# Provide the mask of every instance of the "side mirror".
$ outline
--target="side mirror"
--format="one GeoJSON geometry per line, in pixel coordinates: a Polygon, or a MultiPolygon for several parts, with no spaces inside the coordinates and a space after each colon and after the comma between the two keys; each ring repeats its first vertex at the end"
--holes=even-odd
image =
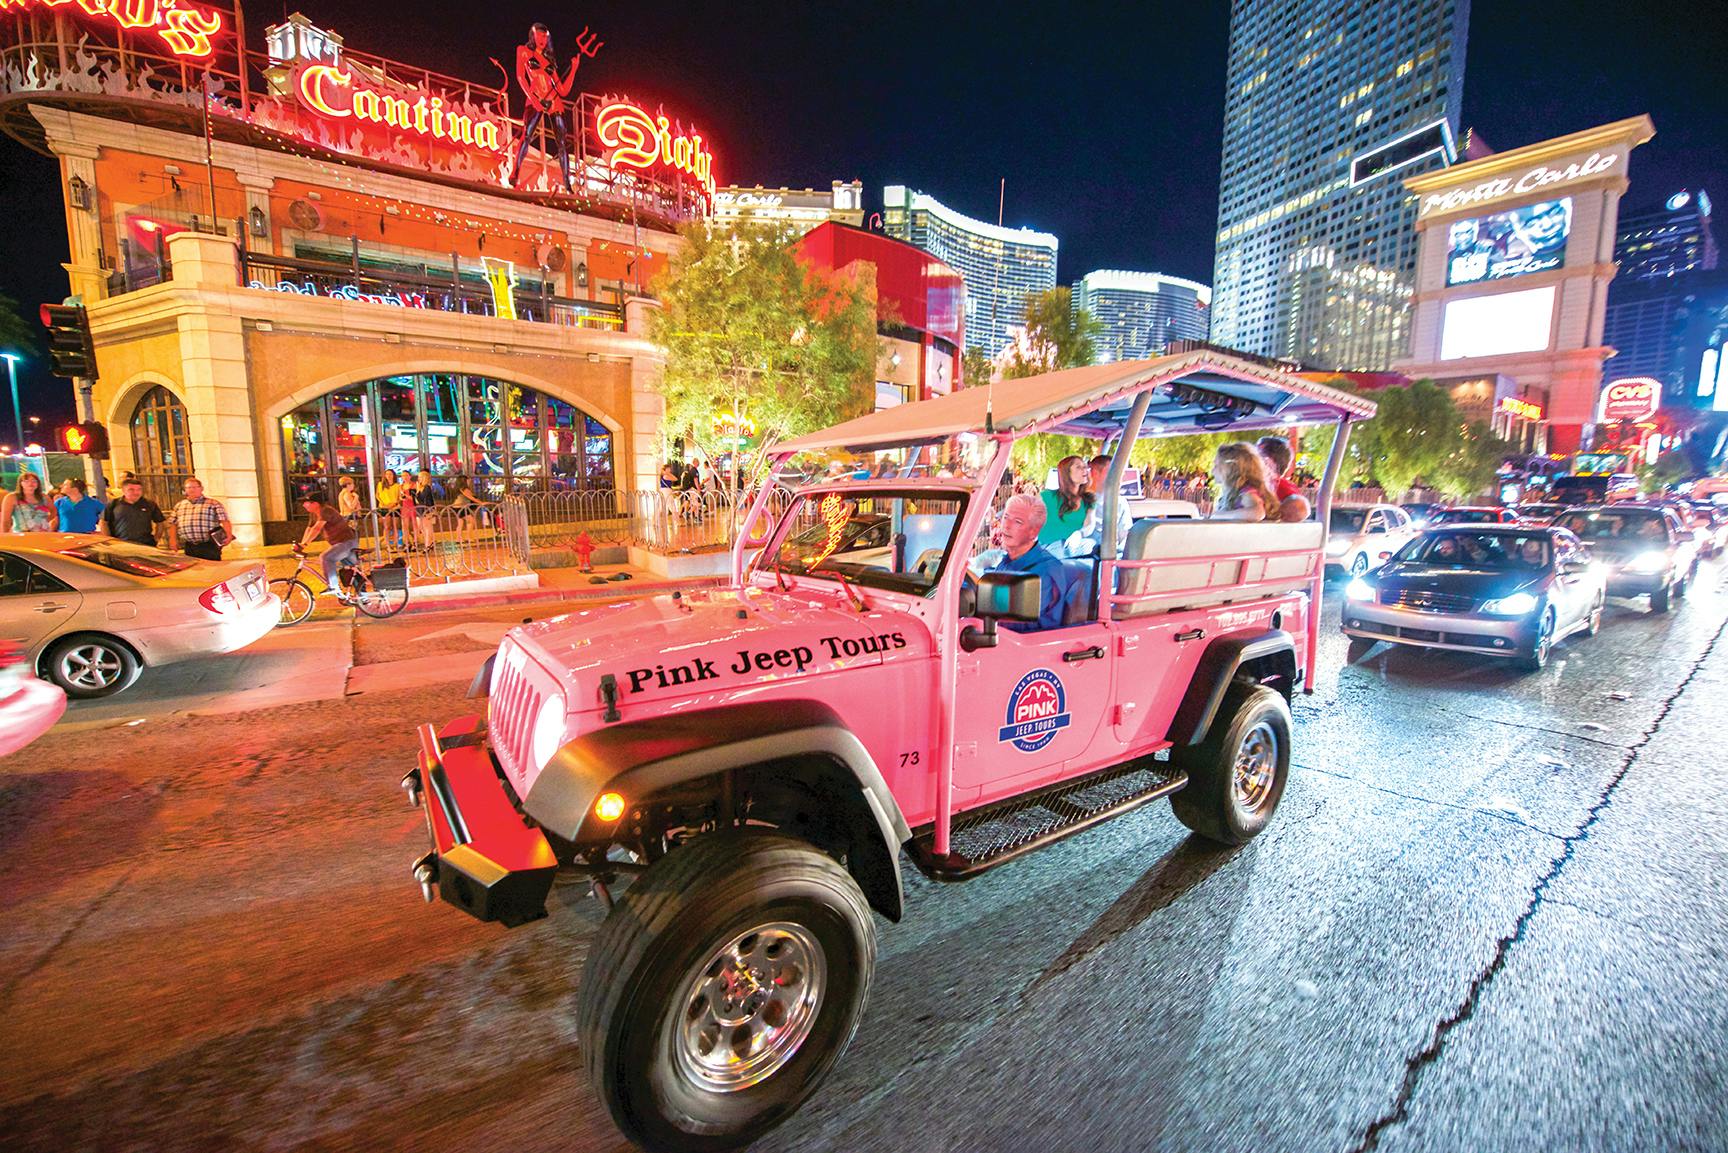
{"type": "Polygon", "coordinates": [[[985,573],[977,578],[975,586],[969,585],[961,588],[961,615],[983,618],[983,629],[969,625],[961,631],[960,642],[962,649],[970,652],[979,648],[994,647],[997,643],[996,622],[1000,619],[1032,624],[1040,619],[1043,598],[1041,577],[1032,573],[994,571],[985,573]]]}
{"type": "Polygon", "coordinates": [[[1591,563],[1587,560],[1581,561],[1570,561],[1562,563],[1561,570],[1563,575],[1578,575],[1586,573],[1591,569],[1591,563]]]}

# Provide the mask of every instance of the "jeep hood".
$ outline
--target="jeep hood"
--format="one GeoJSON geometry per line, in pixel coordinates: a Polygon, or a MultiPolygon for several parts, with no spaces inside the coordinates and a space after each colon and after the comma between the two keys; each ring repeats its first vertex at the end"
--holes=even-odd
{"type": "Polygon", "coordinates": [[[825,674],[930,654],[930,637],[918,619],[877,599],[864,613],[796,589],[793,593],[729,589],[660,596],[588,609],[513,629],[508,637],[560,682],[572,714],[602,708],[601,681],[608,674],[616,679],[619,707],[628,715],[630,706],[825,674]]]}

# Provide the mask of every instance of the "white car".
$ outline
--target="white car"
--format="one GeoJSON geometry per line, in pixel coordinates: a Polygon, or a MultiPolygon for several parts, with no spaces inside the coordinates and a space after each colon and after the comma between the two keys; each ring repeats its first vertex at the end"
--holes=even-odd
{"type": "Polygon", "coordinates": [[[65,693],[58,687],[33,676],[22,651],[15,646],[0,642],[0,756],[6,756],[29,744],[55,724],[67,708],[65,693]]]}
{"type": "Polygon", "coordinates": [[[36,533],[0,536],[0,642],[11,640],[24,650],[38,671],[73,698],[104,697],[130,686],[143,668],[241,649],[271,631],[279,620],[278,598],[268,590],[264,566],[258,562],[208,562],[96,535],[36,533]]]}
{"type": "Polygon", "coordinates": [[[1333,506],[1326,550],[1326,564],[1328,568],[1336,567],[1356,577],[1378,567],[1417,535],[1418,531],[1409,514],[1396,505],[1383,504],[1333,506]]]}

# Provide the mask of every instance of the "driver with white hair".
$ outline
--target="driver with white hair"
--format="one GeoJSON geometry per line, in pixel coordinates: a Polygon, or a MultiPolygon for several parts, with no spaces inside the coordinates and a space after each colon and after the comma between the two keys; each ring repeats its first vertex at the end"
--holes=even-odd
{"type": "Polygon", "coordinates": [[[1063,594],[1066,581],[1062,563],[1037,541],[1046,520],[1046,510],[1043,502],[1036,497],[1021,493],[1009,498],[997,520],[993,536],[1005,553],[988,571],[1034,573],[1040,577],[1042,586],[1040,614],[1036,623],[1017,623],[1003,622],[1002,627],[1018,631],[1033,631],[1063,626],[1063,594]]]}

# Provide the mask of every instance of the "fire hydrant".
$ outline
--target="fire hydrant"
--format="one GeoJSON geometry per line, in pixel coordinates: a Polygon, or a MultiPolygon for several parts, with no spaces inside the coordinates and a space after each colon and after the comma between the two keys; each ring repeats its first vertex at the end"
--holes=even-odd
{"type": "Polygon", "coordinates": [[[591,557],[596,547],[595,542],[586,531],[582,531],[573,539],[572,546],[579,562],[579,572],[592,572],[591,557]]]}

